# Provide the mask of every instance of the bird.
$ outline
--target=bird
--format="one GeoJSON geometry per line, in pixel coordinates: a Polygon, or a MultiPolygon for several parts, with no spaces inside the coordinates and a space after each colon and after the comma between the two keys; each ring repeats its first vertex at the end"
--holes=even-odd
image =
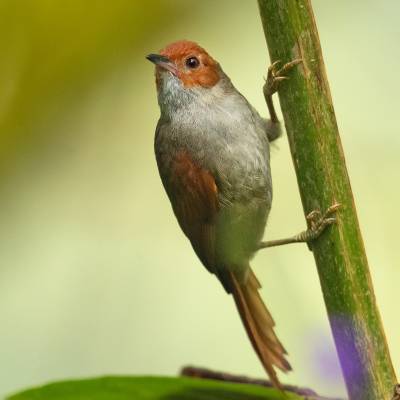
{"type": "MultiPolygon", "coordinates": [[[[218,62],[203,48],[193,41],[181,40],[167,45],[158,53],[148,54],[147,59],[155,64],[155,75],[160,116],[155,131],[154,148],[159,174],[177,220],[182,230],[189,240],[196,254],[207,270],[218,278],[226,292],[232,295],[242,322],[252,345],[273,385],[282,390],[276,369],[286,372],[291,370],[286,351],[274,330],[275,324],[259,293],[261,286],[250,266],[250,261],[258,249],[270,246],[262,241],[272,202],[272,184],[270,164],[270,142],[281,136],[281,125],[274,110],[272,96],[283,81],[287,79],[286,72],[302,61],[295,60],[278,69],[278,62],[273,63],[268,70],[268,76],[263,90],[270,114],[270,119],[262,118],[256,110],[235,87],[218,62]]],[[[320,218],[321,223],[311,233],[288,242],[309,240],[312,235],[317,236],[326,225],[333,222],[331,218],[320,218]]]]}

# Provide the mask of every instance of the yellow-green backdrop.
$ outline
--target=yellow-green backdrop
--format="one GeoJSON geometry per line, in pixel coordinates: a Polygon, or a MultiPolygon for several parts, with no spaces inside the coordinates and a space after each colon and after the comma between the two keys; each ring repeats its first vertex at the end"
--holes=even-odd
{"type": "MultiPolygon", "coordinates": [[[[261,87],[269,61],[255,1],[223,0],[134,1],[130,0],[98,1],[2,0],[0,12],[0,395],[58,379],[114,374],[141,374],[174,375],[186,363],[256,376],[265,375],[245,335],[231,298],[225,294],[217,280],[203,269],[175,221],[160,182],[153,155],[153,135],[158,114],[152,65],[143,58],[172,41],[183,38],[196,40],[215,56],[241,92],[266,116],[261,87]]],[[[330,83],[376,292],[395,367],[400,368],[399,318],[397,306],[400,256],[398,249],[400,151],[399,78],[400,3],[396,0],[378,2],[357,0],[313,1],[330,83]]],[[[276,319],[278,332],[289,352],[294,371],[283,380],[309,386],[321,392],[339,395],[344,392],[313,260],[306,246],[296,245],[261,252],[252,263],[263,285],[262,295],[276,319]]],[[[281,139],[273,152],[272,163],[275,197],[266,237],[275,238],[295,233],[305,226],[286,138],[281,139]]]]}

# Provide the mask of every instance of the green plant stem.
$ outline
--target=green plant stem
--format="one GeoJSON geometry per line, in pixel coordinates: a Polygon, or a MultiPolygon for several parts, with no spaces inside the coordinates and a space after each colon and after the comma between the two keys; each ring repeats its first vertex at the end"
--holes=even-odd
{"type": "Polygon", "coordinates": [[[287,62],[300,57],[304,61],[289,74],[290,80],[282,84],[279,90],[279,97],[305,215],[315,209],[324,210],[335,202],[340,203],[341,207],[337,213],[337,223],[328,228],[312,246],[328,315],[350,400],[382,400],[391,398],[396,380],[374,294],[368,264],[360,231],[332,102],[317,31],[310,0],[258,0],[262,21],[270,55],[272,61],[280,60],[287,62]]]}

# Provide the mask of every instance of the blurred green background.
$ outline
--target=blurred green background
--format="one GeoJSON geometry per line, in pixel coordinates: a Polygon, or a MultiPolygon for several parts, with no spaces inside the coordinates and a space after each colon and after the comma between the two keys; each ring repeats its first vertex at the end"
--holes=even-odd
{"type": "MultiPolygon", "coordinates": [[[[256,376],[265,375],[245,335],[231,298],[225,294],[217,280],[203,269],[176,223],[159,179],[153,154],[153,134],[159,113],[156,98],[153,67],[143,56],[181,38],[196,40],[215,56],[238,88],[262,114],[267,115],[261,88],[269,62],[256,1],[201,1],[186,0],[141,2],[129,0],[100,1],[2,0],[0,10],[0,396],[30,386],[58,379],[113,374],[143,374],[174,375],[186,363],[256,376]]],[[[398,251],[399,157],[399,78],[400,3],[396,0],[374,1],[313,0],[335,106],[378,301],[396,369],[400,368],[399,318],[397,305],[400,255],[398,251]]],[[[289,352],[294,371],[284,381],[312,387],[322,393],[345,394],[312,257],[304,245],[262,251],[252,263],[263,285],[262,295],[275,317],[279,335],[289,352]]],[[[272,164],[275,192],[274,203],[266,236],[274,239],[301,231],[305,225],[286,138],[273,151],[272,164]]]]}

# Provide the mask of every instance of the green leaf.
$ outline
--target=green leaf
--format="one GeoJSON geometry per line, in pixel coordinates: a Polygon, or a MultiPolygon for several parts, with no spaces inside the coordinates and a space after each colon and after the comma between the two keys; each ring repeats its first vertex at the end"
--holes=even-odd
{"type": "Polygon", "coordinates": [[[7,400],[39,400],[43,399],[60,400],[77,400],[81,399],[100,400],[192,400],[298,400],[303,398],[293,394],[284,394],[274,389],[252,385],[221,382],[208,380],[187,378],[147,377],[104,377],[100,378],[53,383],[34,389],[28,390],[12,396],[7,400]]]}

